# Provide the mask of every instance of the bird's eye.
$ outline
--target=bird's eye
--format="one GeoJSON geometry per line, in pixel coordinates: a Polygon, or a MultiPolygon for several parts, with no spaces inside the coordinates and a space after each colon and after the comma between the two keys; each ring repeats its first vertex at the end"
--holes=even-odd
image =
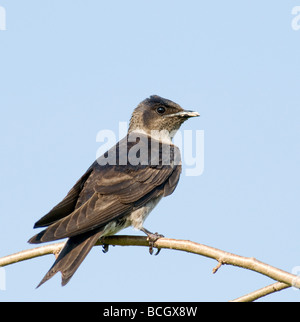
{"type": "Polygon", "coordinates": [[[163,114],[165,112],[165,108],[161,106],[156,109],[156,110],[158,114],[163,114]]]}

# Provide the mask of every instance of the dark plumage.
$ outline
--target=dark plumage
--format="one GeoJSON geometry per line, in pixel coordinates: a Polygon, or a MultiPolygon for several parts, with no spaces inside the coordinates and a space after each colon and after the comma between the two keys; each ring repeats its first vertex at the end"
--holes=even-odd
{"type": "Polygon", "coordinates": [[[34,228],[48,227],[29,240],[30,243],[41,243],[65,238],[69,239],[53,265],[38,286],[42,284],[60,270],[62,274],[62,286],[68,282],[92,247],[100,237],[117,233],[118,231],[131,225],[138,229],[143,229],[143,222],[149,213],[162,197],[170,195],[174,190],[178,182],[181,170],[180,152],[178,148],[172,144],[170,136],[163,135],[162,140],[158,137],[151,135],[152,130],[160,131],[165,130],[170,132],[175,131],[179,128],[181,123],[189,117],[198,115],[197,113],[183,110],[179,105],[158,96],[152,96],[139,104],[134,111],[130,123],[128,135],[97,160],[76,183],[64,199],[47,214],[35,223],[34,228]]]}

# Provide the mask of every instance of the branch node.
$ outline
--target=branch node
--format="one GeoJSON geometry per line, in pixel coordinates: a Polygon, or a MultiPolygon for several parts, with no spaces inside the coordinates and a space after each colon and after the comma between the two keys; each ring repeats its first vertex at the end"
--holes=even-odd
{"type": "Polygon", "coordinates": [[[217,266],[213,268],[212,273],[215,274],[223,264],[223,261],[221,260],[219,260],[217,266]]]}
{"type": "Polygon", "coordinates": [[[53,253],[55,257],[55,259],[57,259],[59,254],[61,250],[61,248],[56,248],[58,249],[55,249],[53,253]]]}

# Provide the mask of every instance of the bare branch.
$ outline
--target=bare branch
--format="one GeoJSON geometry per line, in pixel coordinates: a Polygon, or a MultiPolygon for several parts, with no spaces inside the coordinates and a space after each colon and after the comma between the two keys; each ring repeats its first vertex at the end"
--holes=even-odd
{"type": "Polygon", "coordinates": [[[65,242],[61,242],[61,243],[50,244],[48,245],[42,246],[35,248],[26,250],[0,258],[0,267],[2,266],[6,266],[12,264],[22,261],[49,254],[54,254],[58,252],[63,247],[64,243],[65,242]]]}
{"type": "MultiPolygon", "coordinates": [[[[214,274],[223,265],[231,265],[251,270],[269,277],[279,282],[266,287],[262,289],[248,294],[233,301],[251,301],[276,291],[292,286],[300,289],[300,280],[297,276],[284,271],[264,263],[254,258],[244,257],[220,250],[212,247],[186,240],[181,240],[165,238],[160,238],[155,242],[154,246],[160,249],[174,249],[200,255],[214,259],[218,262],[217,266],[213,269],[214,274]]],[[[22,251],[18,253],[7,256],[0,259],[0,266],[4,266],[21,261],[48,254],[56,254],[60,251],[64,244],[64,242],[60,243],[57,243],[22,251]]],[[[96,245],[135,246],[145,246],[150,247],[146,236],[132,236],[116,235],[114,236],[104,237],[97,242],[96,245]]]]}
{"type": "Polygon", "coordinates": [[[257,299],[278,291],[291,287],[289,285],[281,282],[277,282],[260,289],[243,296],[231,301],[232,302],[251,302],[257,300],[257,299]]]}

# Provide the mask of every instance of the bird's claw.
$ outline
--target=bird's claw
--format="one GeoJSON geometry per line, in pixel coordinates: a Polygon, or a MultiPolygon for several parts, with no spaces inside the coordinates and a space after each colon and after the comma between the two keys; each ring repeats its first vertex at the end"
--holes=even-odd
{"type": "Polygon", "coordinates": [[[107,253],[109,250],[109,245],[107,244],[103,244],[102,247],[102,251],[103,253],[107,253]]]}
{"type": "MultiPolygon", "coordinates": [[[[163,238],[165,236],[161,234],[159,234],[156,232],[156,233],[152,234],[154,233],[149,233],[147,234],[148,238],[147,239],[149,242],[149,252],[151,256],[153,254],[153,250],[154,244],[159,238],[163,238]]],[[[155,254],[156,257],[160,252],[162,250],[159,248],[157,248],[157,250],[155,254]]]]}

